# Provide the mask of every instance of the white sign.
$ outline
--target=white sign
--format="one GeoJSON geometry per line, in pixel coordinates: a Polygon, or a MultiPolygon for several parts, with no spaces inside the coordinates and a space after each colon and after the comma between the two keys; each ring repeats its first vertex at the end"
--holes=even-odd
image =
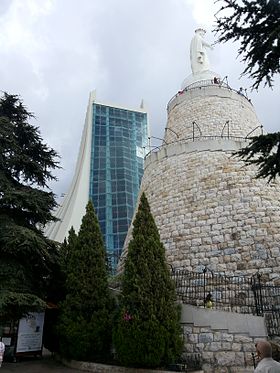
{"type": "Polygon", "coordinates": [[[43,326],[44,324],[44,313],[30,313],[25,317],[19,320],[18,335],[16,352],[25,352],[40,351],[42,348],[43,326]]]}

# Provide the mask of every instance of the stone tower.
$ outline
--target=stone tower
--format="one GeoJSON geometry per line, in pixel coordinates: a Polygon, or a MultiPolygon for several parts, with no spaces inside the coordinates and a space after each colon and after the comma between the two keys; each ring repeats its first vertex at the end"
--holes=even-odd
{"type": "MultiPolygon", "coordinates": [[[[255,179],[256,168],[246,165],[231,154],[249,143],[249,137],[259,135],[262,131],[262,127],[256,115],[253,105],[249,99],[220,80],[219,76],[209,71],[204,76],[200,74],[198,79],[193,75],[184,81],[182,88],[169,102],[167,108],[168,119],[163,144],[160,149],[147,155],[140,193],[145,192],[160,233],[161,239],[165,247],[167,260],[175,268],[185,268],[191,271],[201,271],[206,266],[213,271],[230,275],[254,274],[258,271],[267,275],[267,279],[280,283],[280,185],[276,181],[267,185],[267,180],[255,179]]],[[[132,228],[130,228],[126,241],[124,253],[119,264],[120,270],[123,265],[132,228]]]]}

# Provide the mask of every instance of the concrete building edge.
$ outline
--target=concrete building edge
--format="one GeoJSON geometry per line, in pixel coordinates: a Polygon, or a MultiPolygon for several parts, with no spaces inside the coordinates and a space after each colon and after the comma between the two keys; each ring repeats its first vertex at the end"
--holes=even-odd
{"type": "Polygon", "coordinates": [[[92,132],[91,124],[93,112],[92,107],[94,100],[92,92],[89,97],[87,110],[77,159],[73,178],[67,193],[62,202],[53,215],[60,220],[51,223],[46,227],[45,232],[48,238],[62,243],[72,225],[76,231],[78,229],[83,216],[85,212],[86,205],[88,201],[89,189],[89,183],[90,161],[89,156],[87,156],[88,151],[91,147],[91,130],[92,132]],[[76,218],[74,222],[70,220],[74,210],[76,210],[76,218]]]}

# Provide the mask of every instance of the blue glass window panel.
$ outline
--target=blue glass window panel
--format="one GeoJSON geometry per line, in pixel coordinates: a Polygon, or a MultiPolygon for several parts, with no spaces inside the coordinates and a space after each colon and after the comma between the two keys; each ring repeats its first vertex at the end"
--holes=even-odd
{"type": "Polygon", "coordinates": [[[98,200],[99,202],[103,202],[104,201],[105,203],[106,199],[106,194],[99,194],[98,196],[98,200]]]}
{"type": "Polygon", "coordinates": [[[93,172],[93,181],[97,181],[98,183],[99,179],[99,176],[97,172],[93,172]]]}
{"type": "Polygon", "coordinates": [[[127,210],[127,215],[130,220],[130,222],[133,216],[134,211],[133,207],[129,208],[127,210]]]}
{"type": "Polygon", "coordinates": [[[124,169],[120,168],[118,168],[116,174],[117,179],[121,179],[125,177],[125,173],[124,169]]]}
{"type": "Polygon", "coordinates": [[[125,187],[126,191],[132,193],[132,183],[128,181],[126,181],[126,186],[125,187]]]}
{"type": "Polygon", "coordinates": [[[116,167],[121,168],[125,167],[124,166],[124,158],[122,157],[117,157],[115,158],[116,162],[116,167]]]}
{"type": "Polygon", "coordinates": [[[121,220],[121,218],[118,222],[118,225],[117,226],[119,231],[127,231],[128,227],[128,223],[126,219],[125,220],[121,220]]]}
{"type": "Polygon", "coordinates": [[[117,190],[118,192],[123,191],[125,191],[125,181],[118,181],[117,184],[117,190]]]}
{"type": "Polygon", "coordinates": [[[114,239],[113,243],[114,241],[114,248],[119,248],[119,237],[116,235],[114,235],[113,241],[114,239]]]}
{"type": "MultiPolygon", "coordinates": [[[[127,210],[125,206],[123,208],[119,208],[118,211],[118,218],[127,218],[127,210]]],[[[125,201],[125,198],[124,199],[125,201]]]]}
{"type": "Polygon", "coordinates": [[[106,106],[102,106],[101,104],[100,109],[101,116],[102,115],[106,115],[106,106]]]}
{"type": "Polygon", "coordinates": [[[124,157],[123,162],[124,167],[128,168],[132,168],[132,163],[130,159],[126,158],[125,159],[124,157]]]}
{"type": "Polygon", "coordinates": [[[119,239],[120,247],[123,247],[126,236],[126,234],[119,234],[119,239]]]}
{"type": "Polygon", "coordinates": [[[126,200],[128,205],[133,206],[133,196],[131,194],[127,193],[126,196],[126,200]]]}
{"type": "Polygon", "coordinates": [[[123,137],[124,137],[128,138],[129,136],[129,131],[127,129],[123,129],[122,133],[123,137]]]}
{"type": "Polygon", "coordinates": [[[94,165],[94,168],[95,170],[99,168],[99,158],[95,158],[94,160],[94,164],[93,162],[94,165]]]}
{"type": "Polygon", "coordinates": [[[107,219],[106,218],[106,209],[104,208],[99,208],[97,211],[97,213],[99,221],[107,219]]]}
{"type": "Polygon", "coordinates": [[[118,211],[117,207],[113,207],[112,210],[112,215],[113,219],[116,219],[118,215],[118,211]]]}
{"type": "Polygon", "coordinates": [[[100,221],[100,227],[103,234],[106,234],[106,222],[104,221],[100,221]]]}
{"type": "Polygon", "coordinates": [[[101,169],[105,169],[106,167],[106,158],[100,158],[99,164],[99,168],[101,169]]]}
{"type": "Polygon", "coordinates": [[[116,181],[112,181],[111,186],[112,192],[116,192],[117,188],[117,184],[116,181]]]}
{"type": "MultiPolygon", "coordinates": [[[[106,201],[106,212],[109,214],[107,218],[107,237],[106,241],[108,246],[107,250],[111,252],[120,252],[122,248],[124,239],[133,214],[133,207],[136,201],[139,185],[143,171],[143,159],[138,160],[136,156],[136,145],[141,146],[147,144],[147,127],[146,114],[133,112],[128,110],[107,107],[104,105],[94,104],[95,126],[93,129],[93,140],[94,146],[92,153],[94,160],[91,166],[91,178],[90,191],[92,198],[96,199],[96,203],[99,209],[106,201]],[[103,195],[107,193],[106,200],[98,198],[98,194],[103,195]],[[114,222],[109,222],[114,214],[114,222]],[[113,225],[115,232],[113,241],[113,225]],[[120,197],[116,192],[121,193],[120,197]],[[100,182],[100,186],[95,185],[100,182]],[[106,171],[105,173],[99,171],[106,171]]],[[[104,219],[100,221],[104,224],[104,219]]]]}
{"type": "Polygon", "coordinates": [[[100,136],[99,140],[99,144],[103,146],[106,145],[106,136],[100,136]]]}
{"type": "Polygon", "coordinates": [[[100,169],[99,168],[98,173],[99,180],[105,180],[106,178],[106,170],[102,170],[100,169]]]}
{"type": "Polygon", "coordinates": [[[111,168],[115,168],[117,163],[116,158],[111,158],[110,160],[110,164],[111,168]]]}
{"type": "Polygon", "coordinates": [[[116,179],[116,169],[111,169],[111,173],[110,171],[111,175],[111,179],[114,180],[116,179]]]}
{"type": "Polygon", "coordinates": [[[98,183],[98,193],[106,193],[106,182],[102,182],[102,181],[98,183]]]}

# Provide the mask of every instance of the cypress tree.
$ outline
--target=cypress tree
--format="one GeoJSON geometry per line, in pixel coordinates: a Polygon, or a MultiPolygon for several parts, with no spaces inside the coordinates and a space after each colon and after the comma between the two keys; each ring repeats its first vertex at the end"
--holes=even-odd
{"type": "Polygon", "coordinates": [[[90,201],[86,208],[86,213],[82,220],[81,228],[76,238],[73,230],[70,232],[68,240],[68,263],[66,267],[66,298],[61,307],[61,313],[59,325],[60,339],[60,351],[63,356],[76,360],[91,361],[95,361],[102,360],[108,356],[111,345],[111,325],[113,306],[108,287],[108,277],[106,267],[106,255],[101,232],[97,218],[94,211],[93,205],[90,201]]]}
{"type": "Polygon", "coordinates": [[[125,264],[122,283],[122,298],[120,302],[119,316],[113,332],[113,339],[117,354],[121,363],[128,366],[149,367],[154,367],[167,364],[175,361],[182,351],[182,343],[179,307],[175,304],[176,298],[175,287],[170,275],[166,261],[164,247],[162,243],[146,197],[144,192],[141,197],[139,207],[133,225],[133,237],[128,246],[128,252],[125,264]]]}

